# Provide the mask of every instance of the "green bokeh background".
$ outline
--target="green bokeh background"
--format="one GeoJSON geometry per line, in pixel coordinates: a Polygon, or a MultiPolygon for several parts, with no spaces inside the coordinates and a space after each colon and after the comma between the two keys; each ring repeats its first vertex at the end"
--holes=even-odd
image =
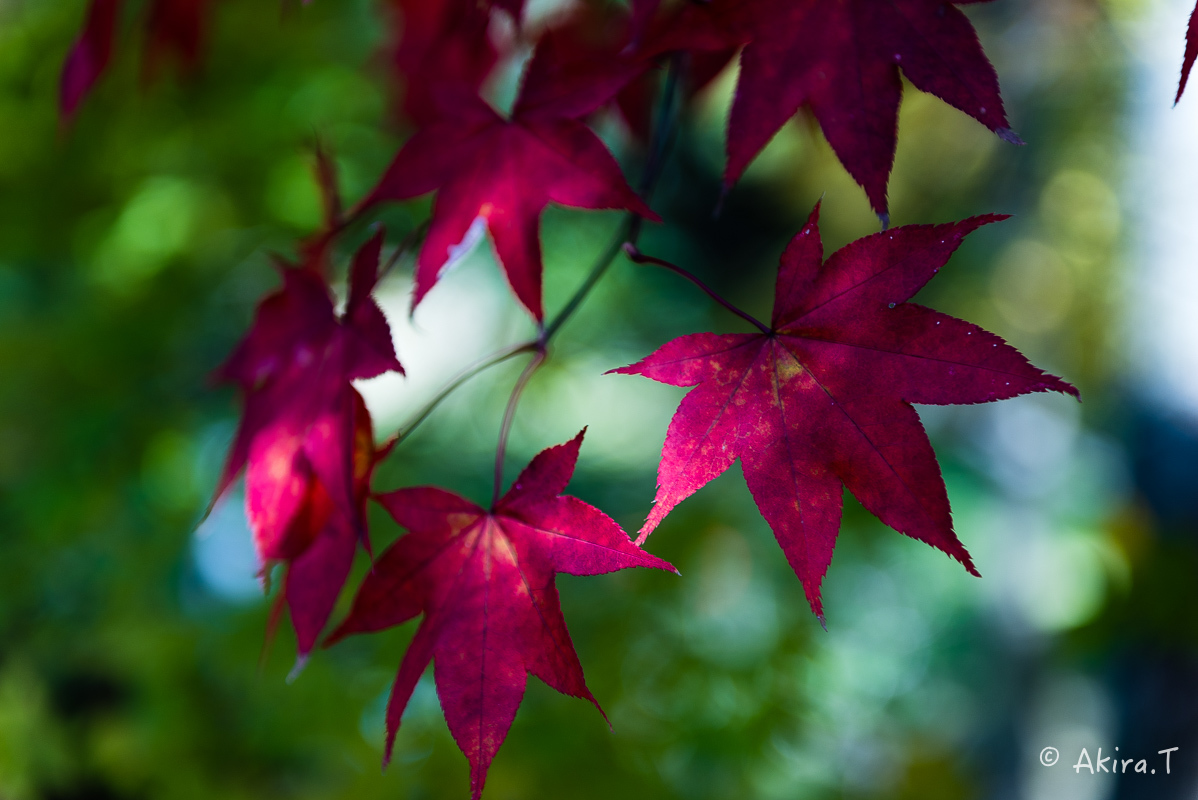
{"type": "MultiPolygon", "coordinates": [[[[1094,749],[1138,735],[1130,696],[1167,680],[1137,657],[1159,652],[1191,690],[1198,643],[1194,526],[1164,517],[1137,484],[1137,408],[1127,391],[1119,325],[1126,271],[1123,181],[1130,96],[1124,24],[1147,11],[1129,0],[1006,0],[970,10],[1002,79],[1013,125],[1031,145],[1012,148],[942,102],[907,88],[891,196],[894,223],[942,222],[992,210],[1017,216],[974,235],[919,300],[992,329],[1083,390],[1084,407],[1062,396],[1023,398],[1000,406],[923,410],[946,476],[958,531],[986,577],[979,581],[936,552],[885,528],[848,498],[843,532],[825,587],[828,633],[821,630],[735,468],[674,512],[647,546],[679,567],[683,577],[641,571],[559,582],[567,617],[592,689],[610,716],[613,732],[587,704],[554,693],[535,680],[489,777],[487,798],[940,798],[1108,796],[1066,781],[1048,788],[1036,756],[1052,730],[1094,749]]],[[[288,251],[319,222],[310,148],[317,138],[335,153],[346,198],[359,199],[402,141],[378,52],[386,30],[374,0],[323,0],[285,14],[270,0],[218,2],[206,61],[196,75],[146,74],[137,56],[139,4],[127,8],[125,46],[73,125],[61,125],[54,102],[61,62],[83,14],[83,1],[0,0],[0,798],[465,798],[469,769],[448,733],[427,674],[406,715],[392,766],[380,775],[385,696],[413,625],[319,651],[296,681],[287,683],[295,644],[286,629],[258,664],[269,601],[256,590],[248,534],[234,502],[195,532],[239,414],[235,393],[208,378],[246,329],[257,300],[277,283],[268,254],[288,251]]],[[[590,425],[572,491],[636,530],[652,499],[657,452],[680,391],[606,372],[683,333],[744,327],[678,278],[620,260],[561,335],[519,412],[507,469],[590,425]]],[[[690,107],[655,200],[667,224],[647,230],[641,249],[686,265],[751,312],[767,313],[777,255],[821,195],[827,252],[877,228],[866,202],[809,121],[793,121],[758,159],[715,221],[730,73],[690,107]]],[[[484,246],[439,286],[413,324],[406,321],[407,264],[380,288],[412,378],[366,386],[381,437],[393,432],[445,376],[498,345],[531,333],[484,246]]],[[[503,403],[520,364],[509,364],[471,382],[395,453],[377,475],[378,489],[431,482],[484,500],[503,403]]],[[[561,307],[619,223],[617,215],[551,209],[544,218],[547,308],[561,307]]],[[[428,215],[428,198],[384,211],[393,243],[428,215]]],[[[615,119],[596,123],[632,175],[643,157],[615,119]]],[[[1165,703],[1148,717],[1193,740],[1194,722],[1165,703]]],[[[378,548],[400,533],[376,507],[371,523],[378,548]]],[[[1167,797],[1118,784],[1118,796],[1167,797]]],[[[1178,743],[1150,739],[1143,753],[1178,743]]]]}

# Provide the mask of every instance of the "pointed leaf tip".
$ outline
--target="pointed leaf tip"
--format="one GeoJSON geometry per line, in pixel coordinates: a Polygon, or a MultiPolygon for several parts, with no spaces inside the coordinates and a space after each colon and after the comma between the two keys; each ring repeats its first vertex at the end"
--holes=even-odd
{"type": "Polygon", "coordinates": [[[301,675],[310,659],[310,653],[305,653],[298,656],[292,668],[286,678],[286,684],[293,684],[301,675]]]}
{"type": "Polygon", "coordinates": [[[1011,144],[1019,146],[1023,146],[1027,144],[1016,132],[1009,128],[999,128],[994,131],[1002,140],[1011,144]]]}

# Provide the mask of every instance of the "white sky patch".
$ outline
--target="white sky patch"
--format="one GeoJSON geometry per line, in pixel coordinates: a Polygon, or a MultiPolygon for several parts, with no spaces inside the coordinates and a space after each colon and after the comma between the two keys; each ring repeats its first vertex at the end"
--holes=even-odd
{"type": "Polygon", "coordinates": [[[220,500],[207,519],[199,526],[192,540],[192,555],[197,573],[208,591],[226,601],[240,603],[254,602],[262,598],[262,587],[257,577],[260,566],[244,510],[244,500],[241,492],[232,492],[220,500]]]}
{"type": "Polygon", "coordinates": [[[1023,768],[1020,797],[1030,800],[1105,800],[1113,795],[1116,780],[1108,775],[1105,781],[1082,771],[1080,775],[1071,768],[1084,746],[1093,757],[1099,746],[1104,746],[1104,756],[1120,755],[1112,749],[1120,743],[1116,734],[1115,715],[1110,699],[1102,685],[1078,673],[1058,673],[1042,678],[1031,702],[1023,738],[1026,749],[1020,762],[1023,768]],[[1059,761],[1050,768],[1040,762],[1040,750],[1047,746],[1055,747],[1059,753],[1059,761]]]}
{"type": "MultiPolygon", "coordinates": [[[[375,295],[390,324],[398,358],[407,372],[407,378],[392,372],[357,384],[374,419],[377,438],[389,435],[421,409],[455,375],[475,361],[506,346],[531,338],[533,325],[526,312],[517,304],[488,247],[471,247],[448,274],[426,296],[414,313],[410,314],[412,283],[410,275],[388,279],[375,295]]],[[[481,239],[486,224],[477,218],[471,230],[477,225],[481,239]]]]}
{"type": "Polygon", "coordinates": [[[1131,238],[1132,268],[1128,273],[1126,289],[1130,301],[1127,330],[1133,377],[1142,392],[1165,409],[1198,421],[1198,74],[1177,106],[1172,107],[1184,51],[1184,36],[1193,0],[1156,0],[1141,21],[1129,24],[1126,30],[1132,54],[1131,125],[1132,148],[1125,196],[1136,230],[1131,238]]]}
{"type": "MultiPolygon", "coordinates": [[[[571,438],[584,426],[588,428],[584,452],[588,461],[605,469],[621,472],[630,469],[653,470],[659,459],[667,427],[685,391],[636,376],[606,374],[608,370],[636,361],[635,355],[590,352],[549,364],[534,381],[523,399],[513,430],[513,446],[532,454],[546,446],[571,438]]],[[[646,490],[647,496],[652,494],[650,485],[646,490]]]]}

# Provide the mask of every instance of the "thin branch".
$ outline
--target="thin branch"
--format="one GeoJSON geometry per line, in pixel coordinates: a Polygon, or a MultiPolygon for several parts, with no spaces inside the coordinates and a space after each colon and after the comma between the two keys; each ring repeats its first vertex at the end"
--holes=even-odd
{"type": "MultiPolygon", "coordinates": [[[[652,196],[673,140],[676,126],[681,72],[684,65],[684,54],[675,54],[670,61],[655,127],[654,135],[639,186],[640,196],[647,202],[652,196]]],[[[563,308],[545,327],[543,340],[546,344],[576,311],[606,272],[627,242],[635,243],[639,238],[643,220],[640,216],[630,212],[621,224],[612,240],[596,260],[589,274],[563,308]]]]}
{"type": "Polygon", "coordinates": [[[492,509],[498,503],[503,479],[503,469],[509,435],[520,398],[532,377],[546,359],[548,353],[543,347],[538,350],[519,377],[512,390],[504,415],[497,448],[494,471],[494,484],[492,500],[492,509]]]}
{"type": "Polygon", "coordinates": [[[510,359],[522,353],[531,352],[537,349],[537,342],[525,342],[504,349],[480,359],[460,372],[444,386],[440,392],[411,420],[398,431],[395,437],[397,443],[404,441],[415,431],[448,396],[463,384],[483,371],[510,359]]]}
{"type": "Polygon", "coordinates": [[[771,333],[771,329],[759,320],[736,306],[717,293],[696,276],[687,270],[670,262],[643,254],[631,243],[626,243],[623,248],[629,259],[636,263],[656,265],[670,270],[682,276],[702,290],[723,307],[732,313],[751,323],[760,330],[767,335],[771,333]]]}
{"type": "MultiPolygon", "coordinates": [[[[503,478],[503,468],[509,435],[521,396],[533,376],[548,356],[547,348],[550,341],[578,309],[607,271],[621,251],[630,247],[635,251],[635,243],[639,237],[643,220],[639,215],[629,212],[625,217],[612,240],[596,259],[586,278],[565,305],[539,333],[536,353],[515,384],[505,410],[496,455],[492,507],[498,502],[503,478]]],[[[640,195],[648,202],[659,178],[672,140],[677,119],[676,107],[679,96],[680,74],[684,65],[682,56],[677,54],[671,58],[663,91],[653,137],[640,184],[640,195]]]]}
{"type": "Polygon", "coordinates": [[[612,240],[596,260],[587,277],[563,307],[546,326],[541,336],[545,344],[555,335],[562,326],[577,310],[614,261],[632,232],[633,220],[640,218],[629,215],[621,224],[612,240]]]}
{"type": "MultiPolygon", "coordinates": [[[[650,202],[676,134],[678,117],[681,107],[680,79],[686,64],[687,54],[676,51],[670,59],[654,129],[654,136],[639,186],[639,193],[646,203],[650,202]]],[[[639,238],[644,221],[640,216],[629,219],[629,231],[627,240],[635,244],[639,238]]]]}

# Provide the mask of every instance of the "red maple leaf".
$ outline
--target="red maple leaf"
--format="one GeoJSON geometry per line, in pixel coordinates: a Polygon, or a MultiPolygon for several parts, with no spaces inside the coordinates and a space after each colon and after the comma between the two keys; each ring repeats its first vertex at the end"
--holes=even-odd
{"type": "Polygon", "coordinates": [[[845,168],[865,190],[875,210],[884,217],[887,213],[886,190],[897,142],[897,121],[902,87],[899,70],[915,85],[970,115],[1008,141],[1020,141],[1009,129],[994,69],[984,54],[970,21],[950,2],[935,0],[714,0],[709,4],[688,9],[668,38],[670,47],[707,49],[747,42],[741,57],[741,71],[729,121],[725,186],[731,186],[786,121],[803,106],[809,107],[845,168]]]}
{"type": "Polygon", "coordinates": [[[221,497],[244,466],[246,473],[246,508],[257,551],[264,564],[279,560],[292,563],[285,592],[300,639],[301,658],[311,648],[345,579],[353,549],[344,550],[343,532],[365,541],[364,503],[374,456],[369,417],[350,381],[403,369],[396,360],[387,321],[370,295],[376,281],[383,236],[381,232],[365,244],[354,259],[348,304],[340,320],[335,314],[328,285],[313,267],[283,268],[284,287],[261,302],[252,329],[218,373],[221,378],[240,384],[246,395],[244,414],[215,496],[221,497]],[[318,557],[295,565],[313,547],[335,550],[343,561],[316,564],[318,557]]]}
{"type": "Polygon", "coordinates": [[[1185,89],[1193,66],[1198,57],[1198,4],[1190,16],[1186,34],[1186,45],[1179,86],[1175,98],[1175,104],[1179,101],[1185,89]]]}
{"type": "Polygon", "coordinates": [[[823,263],[817,209],[781,257],[771,326],[759,334],[697,334],[677,338],[636,364],[614,371],[642,375],[674,386],[697,386],[681,403],[669,427],[660,464],[656,503],[641,532],[640,542],[681,502],[740,459],[748,487],[802,584],[814,612],[822,618],[820,584],[830,562],[840,522],[843,485],[888,526],[950,554],[976,575],[970,558],[954,532],[944,483],[932,448],[912,404],[980,403],[1038,391],[1078,392],[1072,386],[1037,369],[999,337],[962,320],[907,302],[944,264],[970,231],[1005,217],[990,215],[944,225],[902,227],[854,241],[823,263]]]}
{"type": "Polygon", "coordinates": [[[597,136],[579,120],[609,100],[648,65],[630,62],[625,69],[606,68],[597,73],[576,66],[551,33],[544,35],[530,64],[511,117],[505,119],[473,93],[445,90],[438,95],[442,118],[416,133],[404,146],[363,205],[411,198],[437,190],[430,227],[416,265],[413,306],[417,305],[437,281],[447,265],[486,230],[490,232],[495,252],[519,301],[539,320],[543,318],[541,293],[542,263],[539,237],[539,216],[548,203],[591,209],[626,209],[656,221],[657,217],[628,186],[617,163],[597,136]]]}
{"type": "Polygon", "coordinates": [[[524,694],[527,674],[531,673],[559,692],[597,703],[587,687],[561,611],[554,574],[595,575],[637,566],[674,570],[670,564],[637,548],[614,520],[579,499],[561,495],[572,476],[583,436],[581,432],[573,441],[540,452],[490,511],[446,490],[429,487],[403,489],[382,495],[377,499],[408,532],[380,557],[359,591],[349,616],[330,638],[328,645],[349,634],[385,629],[425,615],[400,665],[387,708],[386,764],[390,757],[402,714],[422,673],[432,660],[437,690],[449,729],[470,762],[473,798],[480,797],[489,765],[504,740],[524,694]]]}

